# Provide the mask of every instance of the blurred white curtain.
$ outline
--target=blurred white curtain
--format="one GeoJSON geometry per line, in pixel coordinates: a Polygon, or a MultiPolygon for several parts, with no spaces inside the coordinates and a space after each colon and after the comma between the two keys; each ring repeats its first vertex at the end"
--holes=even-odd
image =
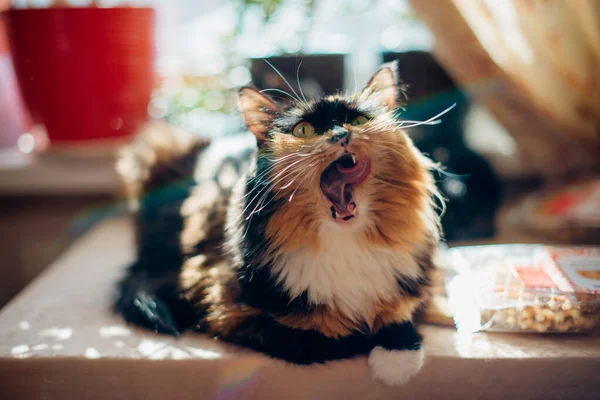
{"type": "Polygon", "coordinates": [[[436,40],[436,52],[444,65],[471,94],[482,101],[515,138],[538,171],[549,174],[587,166],[596,167],[600,164],[600,47],[600,0],[411,0],[414,9],[434,33],[436,40]]]}
{"type": "Polygon", "coordinates": [[[600,0],[456,0],[455,4],[482,45],[496,63],[511,76],[514,80],[541,108],[569,126],[576,127],[572,132],[592,138],[599,136],[600,122],[600,0]]]}

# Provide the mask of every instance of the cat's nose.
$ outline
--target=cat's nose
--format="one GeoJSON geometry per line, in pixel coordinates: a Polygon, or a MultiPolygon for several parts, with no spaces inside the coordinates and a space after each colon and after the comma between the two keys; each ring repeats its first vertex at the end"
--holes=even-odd
{"type": "Polygon", "coordinates": [[[338,143],[342,146],[345,146],[349,144],[349,142],[351,135],[349,131],[342,127],[338,126],[337,126],[332,129],[332,135],[330,139],[331,144],[332,143],[338,143]]]}

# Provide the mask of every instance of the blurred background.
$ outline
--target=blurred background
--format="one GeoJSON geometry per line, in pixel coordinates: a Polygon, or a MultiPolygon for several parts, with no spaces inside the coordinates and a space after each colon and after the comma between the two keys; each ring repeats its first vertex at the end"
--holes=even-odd
{"type": "Polygon", "coordinates": [[[447,173],[435,176],[449,203],[442,222],[449,244],[487,242],[600,243],[600,3],[596,0],[558,1],[536,0],[268,0],[205,1],[201,0],[0,0],[0,308],[97,221],[124,212],[119,182],[114,167],[114,152],[148,120],[161,120],[203,136],[236,135],[244,131],[236,111],[235,88],[253,81],[258,88],[290,89],[265,60],[269,61],[297,88],[300,84],[306,96],[360,89],[380,64],[397,59],[410,98],[401,118],[417,122],[441,119],[441,124],[416,126],[407,130],[420,150],[445,166],[447,173]]]}

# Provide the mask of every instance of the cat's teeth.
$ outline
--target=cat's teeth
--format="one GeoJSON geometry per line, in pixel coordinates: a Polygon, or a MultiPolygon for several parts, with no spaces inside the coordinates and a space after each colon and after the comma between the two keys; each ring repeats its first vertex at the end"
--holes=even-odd
{"type": "Polygon", "coordinates": [[[340,216],[339,215],[337,210],[334,210],[333,213],[335,219],[336,219],[340,216]]]}
{"type": "Polygon", "coordinates": [[[354,164],[356,164],[356,157],[354,153],[351,153],[351,157],[354,164]]]}

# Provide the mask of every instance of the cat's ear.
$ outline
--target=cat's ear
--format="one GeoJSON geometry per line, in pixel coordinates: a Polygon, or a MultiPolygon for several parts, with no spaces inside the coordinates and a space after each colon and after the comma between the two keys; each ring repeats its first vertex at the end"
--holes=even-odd
{"type": "Polygon", "coordinates": [[[276,103],[255,89],[250,87],[242,87],[239,92],[238,106],[243,116],[248,129],[256,136],[259,146],[268,138],[268,134],[274,115],[279,109],[276,103]]]}
{"type": "Polygon", "coordinates": [[[365,102],[373,102],[379,105],[383,106],[389,110],[393,110],[402,106],[406,100],[405,93],[405,87],[399,76],[398,69],[398,60],[382,65],[373,76],[361,93],[359,99],[365,102]]]}

